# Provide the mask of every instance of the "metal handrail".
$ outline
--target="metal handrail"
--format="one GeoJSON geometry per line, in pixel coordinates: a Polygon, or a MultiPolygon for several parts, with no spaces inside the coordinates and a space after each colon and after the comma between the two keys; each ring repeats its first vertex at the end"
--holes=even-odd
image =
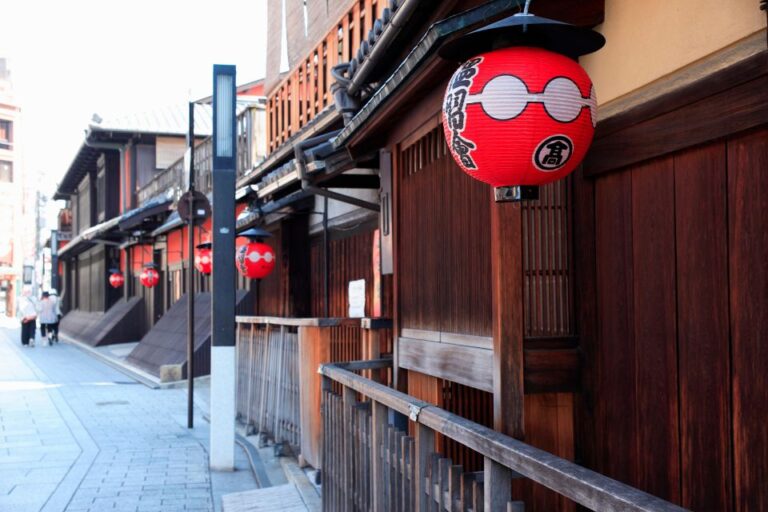
{"type": "MultiPolygon", "coordinates": [[[[423,425],[457,442],[531,480],[592,510],[606,511],[679,512],[686,510],[676,505],[522,442],[374,381],[365,378],[350,371],[363,368],[364,360],[347,363],[334,363],[322,365],[319,370],[322,375],[408,417],[413,421],[423,425]]],[[[381,364],[387,360],[371,361],[372,364],[381,364]]]]}

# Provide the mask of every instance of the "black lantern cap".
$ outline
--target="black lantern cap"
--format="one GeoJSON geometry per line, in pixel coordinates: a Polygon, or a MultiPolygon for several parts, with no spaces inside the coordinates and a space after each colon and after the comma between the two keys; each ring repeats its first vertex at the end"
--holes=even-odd
{"type": "Polygon", "coordinates": [[[198,249],[210,249],[212,248],[212,244],[209,240],[209,242],[203,242],[195,246],[197,250],[198,249]]]}
{"type": "Polygon", "coordinates": [[[118,268],[113,267],[108,270],[110,274],[113,274],[120,273],[120,269],[118,268]]]}
{"type": "Polygon", "coordinates": [[[148,262],[150,263],[146,263],[142,266],[145,268],[153,268],[153,269],[157,267],[157,265],[153,262],[148,262]]]}
{"type": "Polygon", "coordinates": [[[252,240],[257,240],[270,237],[273,235],[271,233],[261,228],[252,228],[241,232],[236,235],[239,237],[243,237],[248,238],[252,240]]]}
{"type": "Polygon", "coordinates": [[[530,14],[519,13],[458,37],[442,46],[439,51],[440,56],[448,60],[463,61],[480,54],[503,48],[515,46],[528,46],[542,48],[574,58],[599,50],[606,43],[603,35],[593,30],[530,14]]]}

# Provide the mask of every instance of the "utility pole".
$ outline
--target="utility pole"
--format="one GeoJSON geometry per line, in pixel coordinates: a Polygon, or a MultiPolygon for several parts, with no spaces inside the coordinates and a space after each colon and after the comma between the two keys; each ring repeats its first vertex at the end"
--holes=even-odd
{"type": "Polygon", "coordinates": [[[44,263],[42,260],[42,249],[40,241],[41,235],[41,224],[42,220],[41,211],[41,204],[43,200],[43,196],[38,188],[35,192],[35,229],[33,273],[33,293],[35,297],[39,297],[40,293],[40,286],[42,279],[42,274],[44,271],[44,263]],[[38,264],[40,268],[40,273],[38,276],[38,264]]]}
{"type": "Polygon", "coordinates": [[[193,413],[194,375],[194,304],[195,300],[194,265],[194,233],[196,212],[194,203],[195,181],[194,158],[194,103],[189,101],[188,125],[189,177],[188,198],[190,214],[188,218],[188,264],[187,273],[188,319],[187,370],[188,394],[188,428],[192,429],[194,424],[193,413]]]}

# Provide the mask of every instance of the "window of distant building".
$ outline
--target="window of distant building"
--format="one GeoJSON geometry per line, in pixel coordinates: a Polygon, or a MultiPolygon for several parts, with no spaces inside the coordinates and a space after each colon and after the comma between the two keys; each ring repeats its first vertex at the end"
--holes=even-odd
{"type": "Polygon", "coordinates": [[[12,121],[0,119],[0,149],[10,149],[13,141],[13,136],[12,129],[13,125],[12,121]]]}
{"type": "Polygon", "coordinates": [[[13,167],[12,162],[6,161],[0,161],[0,182],[9,183],[13,182],[13,167]]]}

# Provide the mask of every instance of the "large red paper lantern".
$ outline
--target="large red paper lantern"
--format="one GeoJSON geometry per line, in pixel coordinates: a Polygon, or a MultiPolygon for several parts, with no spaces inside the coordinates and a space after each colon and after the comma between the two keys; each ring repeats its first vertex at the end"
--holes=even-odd
{"type": "Polygon", "coordinates": [[[443,123],[447,143],[451,153],[462,170],[474,178],[497,187],[542,185],[565,177],[577,167],[586,154],[593,137],[596,120],[596,96],[591,80],[578,63],[563,55],[539,48],[522,46],[498,49],[471,58],[461,65],[450,80],[444,100],[443,123]]]}
{"type": "Polygon", "coordinates": [[[212,271],[212,261],[211,242],[206,242],[198,245],[194,260],[195,268],[201,273],[205,275],[210,275],[212,271]]]}
{"type": "Polygon", "coordinates": [[[125,280],[123,273],[116,269],[113,269],[111,274],[109,277],[109,284],[114,288],[119,288],[123,285],[125,280]]]}
{"type": "Polygon", "coordinates": [[[236,266],[241,275],[251,279],[262,279],[271,273],[275,265],[275,254],[272,248],[268,245],[259,241],[252,241],[247,244],[239,247],[236,253],[236,266]]]}
{"type": "Polygon", "coordinates": [[[159,275],[158,271],[151,267],[149,267],[144,269],[140,275],[140,281],[142,285],[148,288],[152,288],[158,284],[159,280],[159,275]]]}

